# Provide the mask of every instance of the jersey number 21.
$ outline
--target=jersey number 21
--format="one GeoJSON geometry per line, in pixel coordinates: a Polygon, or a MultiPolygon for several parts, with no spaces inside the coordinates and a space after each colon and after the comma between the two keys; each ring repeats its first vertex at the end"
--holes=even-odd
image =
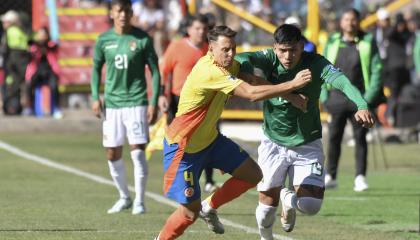
{"type": "Polygon", "coordinates": [[[115,61],[115,67],[118,69],[127,69],[128,65],[128,59],[126,54],[117,54],[115,57],[114,63],[115,61]]]}

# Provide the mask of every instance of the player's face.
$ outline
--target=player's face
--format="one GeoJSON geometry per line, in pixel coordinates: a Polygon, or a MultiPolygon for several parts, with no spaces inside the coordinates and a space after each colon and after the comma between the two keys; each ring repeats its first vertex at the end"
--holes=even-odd
{"type": "Polygon", "coordinates": [[[281,44],[275,43],[274,46],[274,51],[276,54],[279,60],[285,69],[291,69],[297,65],[301,58],[301,57],[303,50],[303,42],[297,42],[299,43],[289,44],[281,44]]]}
{"type": "Polygon", "coordinates": [[[118,4],[116,4],[112,6],[110,14],[111,14],[111,17],[114,21],[114,26],[118,28],[124,28],[130,25],[130,21],[132,17],[133,12],[132,11],[131,6],[122,6],[118,4]]]}
{"type": "Polygon", "coordinates": [[[342,17],[340,22],[340,26],[343,32],[346,33],[353,34],[357,33],[357,32],[359,28],[359,22],[356,16],[353,12],[346,12],[348,13],[344,13],[342,17]]]}
{"type": "Polygon", "coordinates": [[[195,44],[198,45],[204,42],[205,40],[208,28],[207,25],[199,21],[194,21],[190,27],[188,27],[187,32],[191,41],[195,44]]]}
{"type": "Polygon", "coordinates": [[[231,66],[233,62],[235,54],[236,54],[236,43],[234,39],[232,38],[227,37],[223,36],[219,36],[217,40],[218,41],[211,41],[209,46],[209,50],[213,55],[215,62],[225,68],[231,66]]]}

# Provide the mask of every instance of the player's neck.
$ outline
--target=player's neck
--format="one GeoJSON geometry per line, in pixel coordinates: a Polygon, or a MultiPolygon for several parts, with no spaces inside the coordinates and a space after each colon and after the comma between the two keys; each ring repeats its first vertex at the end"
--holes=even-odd
{"type": "Polygon", "coordinates": [[[129,26],[122,27],[118,26],[114,26],[114,29],[116,33],[121,35],[127,33],[131,30],[131,25],[127,25],[129,26]]]}
{"type": "Polygon", "coordinates": [[[189,38],[187,39],[189,43],[193,46],[197,48],[201,48],[203,46],[204,42],[205,41],[196,42],[191,40],[193,39],[189,38]]]}

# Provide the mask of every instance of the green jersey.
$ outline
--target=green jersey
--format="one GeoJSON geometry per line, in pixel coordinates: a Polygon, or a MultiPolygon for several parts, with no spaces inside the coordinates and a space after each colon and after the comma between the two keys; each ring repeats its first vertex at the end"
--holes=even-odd
{"type": "Polygon", "coordinates": [[[281,97],[277,98],[273,98],[264,101],[263,108],[264,119],[263,128],[265,135],[278,144],[290,147],[296,146],[308,143],[322,137],[322,133],[319,106],[319,98],[322,86],[324,82],[331,84],[334,87],[343,91],[348,97],[354,101],[359,109],[367,109],[367,104],[363,99],[360,93],[341,72],[337,69],[327,60],[319,54],[303,52],[300,62],[292,69],[286,70],[280,62],[272,48],[257,52],[251,52],[238,54],[236,58],[241,64],[241,72],[253,73],[254,67],[262,70],[267,80],[274,84],[282,83],[293,79],[299,71],[306,69],[311,70],[312,81],[304,87],[293,92],[300,93],[308,97],[307,112],[303,112],[281,97]]]}
{"type": "Polygon", "coordinates": [[[91,90],[93,100],[99,100],[99,90],[101,79],[102,66],[106,63],[105,94],[105,106],[108,108],[117,108],[139,106],[148,104],[147,93],[147,87],[145,77],[145,66],[148,65],[152,73],[153,78],[152,82],[153,94],[151,101],[151,105],[156,106],[158,97],[158,93],[160,82],[160,77],[158,65],[158,59],[153,46],[151,38],[142,30],[132,27],[129,33],[123,34],[117,34],[113,28],[99,36],[95,45],[93,63],[93,70],[91,82],[91,90]]]}

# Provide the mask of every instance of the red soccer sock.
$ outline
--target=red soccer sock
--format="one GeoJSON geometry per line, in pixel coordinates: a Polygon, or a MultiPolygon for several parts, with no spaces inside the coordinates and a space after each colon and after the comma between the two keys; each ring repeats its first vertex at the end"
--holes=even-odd
{"type": "Polygon", "coordinates": [[[178,208],[177,210],[170,215],[161,231],[159,235],[159,240],[172,240],[182,235],[187,227],[194,223],[195,219],[190,218],[184,214],[181,208],[178,208]]]}
{"type": "Polygon", "coordinates": [[[222,205],[233,200],[251,188],[255,187],[257,185],[232,177],[225,182],[222,187],[217,190],[214,194],[209,197],[209,203],[210,207],[216,209],[220,207],[222,205]]]}

